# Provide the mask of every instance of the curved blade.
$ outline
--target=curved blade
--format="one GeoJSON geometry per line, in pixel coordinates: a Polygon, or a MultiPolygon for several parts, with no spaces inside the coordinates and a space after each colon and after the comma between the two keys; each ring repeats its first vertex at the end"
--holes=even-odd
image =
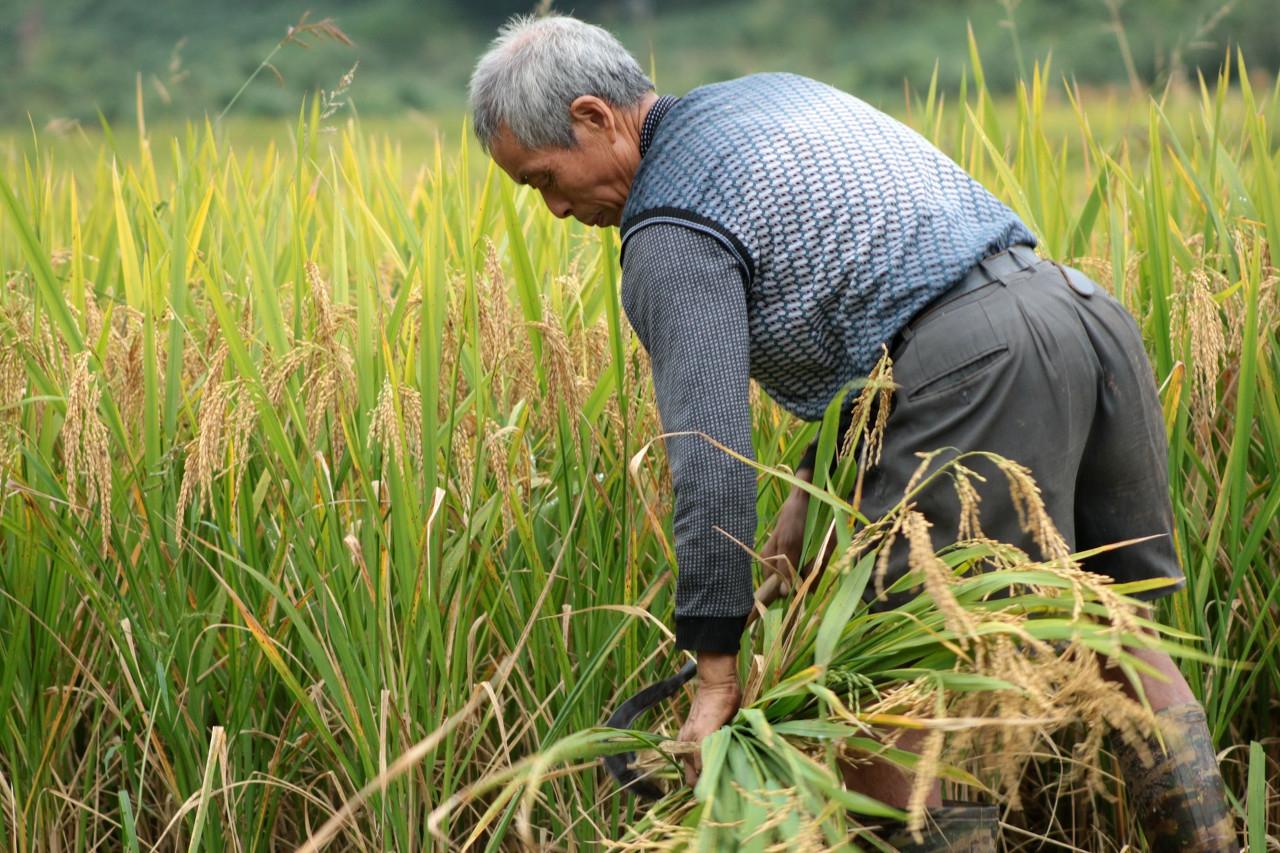
{"type": "MultiPolygon", "coordinates": [[[[627,729],[632,728],[632,723],[640,714],[676,693],[680,688],[697,674],[697,663],[691,660],[675,675],[647,686],[623,702],[604,724],[608,727],[627,729]]],[[[634,758],[633,751],[603,757],[602,761],[608,771],[623,788],[646,800],[655,800],[661,798],[663,791],[651,781],[642,779],[630,763],[634,758]]]]}

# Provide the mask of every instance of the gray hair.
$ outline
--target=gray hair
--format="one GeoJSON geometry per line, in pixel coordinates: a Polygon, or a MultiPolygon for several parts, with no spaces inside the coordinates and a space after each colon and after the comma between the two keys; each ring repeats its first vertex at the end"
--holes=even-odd
{"type": "Polygon", "coordinates": [[[531,150],[547,147],[573,148],[576,144],[568,109],[573,100],[582,95],[595,95],[617,107],[632,106],[655,87],[634,58],[609,31],[564,15],[516,15],[501,27],[489,50],[479,59],[470,81],[470,101],[475,134],[486,153],[500,126],[506,125],[517,142],[531,150]]]}

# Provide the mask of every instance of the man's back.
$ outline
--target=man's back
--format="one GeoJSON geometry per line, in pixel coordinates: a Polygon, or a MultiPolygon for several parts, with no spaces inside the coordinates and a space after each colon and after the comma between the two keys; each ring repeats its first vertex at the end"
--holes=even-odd
{"type": "Polygon", "coordinates": [[[700,87],[681,97],[661,121],[642,160],[624,210],[621,229],[624,254],[629,238],[644,225],[674,221],[714,235],[737,261],[747,279],[752,375],[773,398],[798,416],[816,420],[842,385],[870,371],[884,344],[913,316],[979,259],[1015,243],[1036,243],[1017,216],[920,135],[855,97],[816,80],[789,73],[764,73],[700,87]]]}

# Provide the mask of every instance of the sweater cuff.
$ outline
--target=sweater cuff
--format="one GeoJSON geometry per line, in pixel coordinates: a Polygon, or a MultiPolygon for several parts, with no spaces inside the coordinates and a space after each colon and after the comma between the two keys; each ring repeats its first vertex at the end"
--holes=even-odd
{"type": "Polygon", "coordinates": [[[747,614],[733,617],[717,617],[695,616],[676,617],[676,647],[683,650],[722,653],[736,653],[739,649],[741,636],[745,628],[747,614]]]}

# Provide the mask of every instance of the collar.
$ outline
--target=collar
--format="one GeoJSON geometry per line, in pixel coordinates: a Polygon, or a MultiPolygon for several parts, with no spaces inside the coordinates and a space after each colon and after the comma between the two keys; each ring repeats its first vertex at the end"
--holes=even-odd
{"type": "Polygon", "coordinates": [[[642,124],[639,145],[640,157],[644,157],[651,143],[658,126],[666,114],[679,100],[679,96],[665,95],[660,97],[650,108],[642,124]]]}

